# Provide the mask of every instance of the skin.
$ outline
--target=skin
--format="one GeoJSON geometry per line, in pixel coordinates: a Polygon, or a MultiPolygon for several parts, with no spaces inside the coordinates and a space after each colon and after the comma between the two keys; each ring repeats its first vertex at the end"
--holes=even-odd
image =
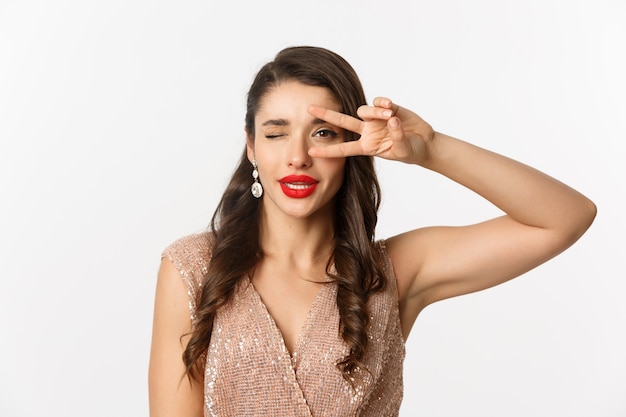
{"type": "Polygon", "coordinates": [[[362,106],[357,113],[361,120],[316,106],[311,106],[308,111],[317,117],[362,135],[360,141],[338,144],[331,147],[310,149],[309,153],[315,157],[347,157],[353,155],[371,155],[421,166],[439,173],[474,191],[502,210],[506,215],[476,224],[460,227],[430,227],[413,230],[387,239],[387,247],[397,277],[403,335],[407,337],[416,318],[423,308],[437,301],[485,289],[497,285],[522,274],[555,256],[570,246],[588,229],[596,215],[596,207],[589,199],[568,186],[524,164],[438,132],[416,114],[395,104],[389,98],[377,97],[371,106],[362,106]]]}
{"type": "MultiPolygon", "coordinates": [[[[423,167],[439,173],[479,194],[503,211],[505,215],[477,224],[459,227],[431,227],[416,229],[388,238],[386,245],[397,277],[402,331],[406,340],[419,313],[427,306],[440,300],[492,287],[520,275],[553,257],[572,245],[590,226],[596,214],[596,207],[589,199],[562,183],[528,166],[436,131],[416,114],[381,96],[358,110],[359,119],[338,112],[337,103],[325,89],[290,82],[281,84],[265,97],[255,118],[255,137],[248,136],[248,158],[257,160],[265,193],[262,199],[260,239],[265,255],[250,278],[283,335],[288,349],[293,349],[304,320],[325,276],[325,268],[332,246],[332,197],[339,187],[345,158],[356,155],[370,155],[423,167]],[[321,187],[310,198],[293,200],[284,196],[275,180],[292,173],[303,173],[320,180],[321,187]],[[362,135],[357,142],[342,142],[345,129],[362,135]],[[322,140],[316,135],[321,127],[336,132],[336,137],[322,140]],[[266,120],[288,120],[288,126],[262,126],[266,120]],[[268,138],[268,134],[280,133],[280,137],[268,138]]],[[[151,416],[202,416],[202,383],[181,379],[184,372],[181,356],[187,340],[178,338],[190,328],[187,294],[179,275],[168,260],[163,260],[158,278],[149,380],[151,416]]]]}
{"type": "Polygon", "coordinates": [[[313,103],[322,107],[338,110],[338,105],[328,90],[295,82],[285,82],[273,90],[263,99],[255,117],[255,135],[253,139],[248,131],[247,147],[249,160],[257,160],[260,180],[264,188],[261,210],[260,244],[265,254],[251,275],[251,281],[282,333],[287,348],[292,352],[311,305],[321,286],[320,282],[326,281],[325,265],[332,248],[333,227],[332,222],[333,198],[342,184],[345,158],[312,158],[307,151],[314,147],[323,147],[342,143],[345,137],[343,129],[315,117],[306,110],[313,103]],[[291,198],[285,195],[279,186],[279,180],[290,174],[305,174],[319,181],[314,194],[306,198],[291,198]]]}

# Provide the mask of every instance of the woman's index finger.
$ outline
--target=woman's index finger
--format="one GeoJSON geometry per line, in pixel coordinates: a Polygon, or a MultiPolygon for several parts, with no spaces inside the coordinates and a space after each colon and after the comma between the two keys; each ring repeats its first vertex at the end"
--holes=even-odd
{"type": "Polygon", "coordinates": [[[309,148],[309,156],[316,158],[337,158],[361,155],[364,155],[359,141],[350,141],[332,145],[322,146],[317,146],[309,148]]]}
{"type": "Polygon", "coordinates": [[[315,105],[310,105],[308,108],[309,113],[313,116],[334,125],[361,135],[362,125],[362,121],[351,116],[315,105]]]}

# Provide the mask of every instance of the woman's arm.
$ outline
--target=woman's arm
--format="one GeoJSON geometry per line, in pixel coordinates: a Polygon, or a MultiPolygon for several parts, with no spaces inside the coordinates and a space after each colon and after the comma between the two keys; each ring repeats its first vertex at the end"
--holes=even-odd
{"type": "Polygon", "coordinates": [[[407,336],[419,312],[426,306],[436,301],[488,288],[520,275],[553,257],[573,244],[590,226],[596,214],[596,207],[590,200],[568,186],[524,164],[443,134],[437,133],[415,113],[396,105],[386,98],[376,98],[373,107],[363,106],[359,111],[360,120],[312,106],[312,114],[329,122],[361,134],[360,140],[311,150],[312,156],[327,157],[358,155],[375,155],[422,166],[444,175],[479,194],[501,209],[505,215],[478,224],[461,227],[432,227],[413,230],[388,239],[386,244],[398,282],[403,333],[407,336]]]}
{"type": "Polygon", "coordinates": [[[463,227],[431,227],[407,232],[389,239],[387,243],[399,284],[403,330],[407,336],[416,317],[425,306],[440,300],[492,287],[522,274],[555,256],[573,244],[590,226],[596,214],[596,207],[590,200],[566,185],[526,165],[437,132],[428,147],[428,157],[422,161],[422,165],[446,176],[481,195],[502,210],[506,215],[477,224],[463,227]]]}
{"type": "Polygon", "coordinates": [[[151,417],[201,417],[203,413],[203,386],[201,381],[190,381],[185,374],[185,367],[181,357],[188,341],[188,336],[182,337],[188,333],[191,327],[187,290],[178,272],[169,260],[163,259],[159,270],[156,291],[151,350],[149,368],[149,404],[151,417]]]}

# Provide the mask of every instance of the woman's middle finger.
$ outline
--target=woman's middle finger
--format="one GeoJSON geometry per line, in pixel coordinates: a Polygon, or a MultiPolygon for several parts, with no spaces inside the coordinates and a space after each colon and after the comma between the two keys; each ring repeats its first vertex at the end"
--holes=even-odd
{"type": "Polygon", "coordinates": [[[371,119],[387,120],[393,116],[393,110],[388,108],[375,107],[364,105],[358,108],[357,113],[360,118],[364,120],[373,120],[371,119]]]}

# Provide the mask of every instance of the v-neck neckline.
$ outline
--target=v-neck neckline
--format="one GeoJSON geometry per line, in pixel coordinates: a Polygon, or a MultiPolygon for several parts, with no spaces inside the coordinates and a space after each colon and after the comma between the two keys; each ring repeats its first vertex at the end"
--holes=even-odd
{"type": "Polygon", "coordinates": [[[301,351],[304,338],[313,322],[321,303],[325,297],[323,296],[334,282],[322,283],[313,300],[297,336],[293,351],[289,350],[285,341],[283,334],[259,293],[252,282],[249,275],[247,275],[247,282],[256,303],[269,320],[272,330],[275,334],[281,349],[289,355],[292,365],[296,365],[297,358],[303,354],[301,351]]]}

